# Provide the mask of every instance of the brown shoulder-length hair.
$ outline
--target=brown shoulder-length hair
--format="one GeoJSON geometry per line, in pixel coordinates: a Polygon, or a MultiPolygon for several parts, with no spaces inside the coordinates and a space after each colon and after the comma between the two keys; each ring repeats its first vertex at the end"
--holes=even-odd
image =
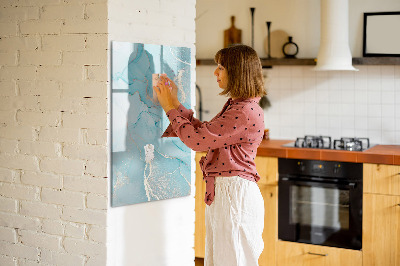
{"type": "Polygon", "coordinates": [[[222,91],[219,95],[226,95],[233,98],[244,98],[261,97],[266,95],[263,78],[261,62],[255,50],[249,46],[243,45],[234,45],[227,48],[223,48],[217,52],[214,59],[216,63],[222,65],[227,70],[228,78],[228,83],[227,88],[222,91]]]}

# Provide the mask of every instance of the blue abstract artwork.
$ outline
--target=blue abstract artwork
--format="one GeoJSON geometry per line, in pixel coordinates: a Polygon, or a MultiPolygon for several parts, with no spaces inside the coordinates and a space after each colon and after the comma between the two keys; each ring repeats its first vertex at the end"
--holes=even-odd
{"type": "Polygon", "coordinates": [[[191,189],[191,151],[177,138],[161,138],[162,134],[169,124],[169,121],[157,100],[153,96],[152,74],[165,74],[176,83],[178,90],[178,97],[180,101],[186,108],[190,108],[191,102],[191,49],[186,47],[179,47],[139,43],[119,42],[112,42],[111,63],[111,136],[112,142],[111,153],[111,205],[114,207],[186,196],[190,195],[191,189]]]}

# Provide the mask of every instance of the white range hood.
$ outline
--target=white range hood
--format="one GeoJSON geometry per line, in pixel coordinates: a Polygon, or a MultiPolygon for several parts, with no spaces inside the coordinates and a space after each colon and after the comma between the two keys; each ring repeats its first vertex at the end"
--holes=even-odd
{"type": "Polygon", "coordinates": [[[321,31],[320,46],[317,60],[317,64],[314,70],[319,71],[342,70],[359,71],[352,66],[352,57],[349,45],[349,13],[348,0],[321,0],[321,31]]]}

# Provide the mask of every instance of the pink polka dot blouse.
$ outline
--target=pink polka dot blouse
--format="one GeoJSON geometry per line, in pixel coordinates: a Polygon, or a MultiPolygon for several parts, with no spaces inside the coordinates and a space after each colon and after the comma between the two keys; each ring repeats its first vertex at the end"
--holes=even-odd
{"type": "Polygon", "coordinates": [[[200,165],[206,185],[205,203],[209,205],[213,202],[215,194],[214,187],[215,176],[239,176],[248,180],[256,182],[260,179],[254,160],[256,156],[257,149],[263,139],[264,129],[264,117],[262,108],[258,104],[260,97],[244,99],[228,99],[220,113],[219,113],[209,122],[203,122],[193,117],[193,111],[185,108],[181,103],[178,109],[173,109],[166,113],[171,123],[161,137],[179,137],[185,145],[195,151],[207,151],[207,155],[202,157],[200,161],[200,165]]]}

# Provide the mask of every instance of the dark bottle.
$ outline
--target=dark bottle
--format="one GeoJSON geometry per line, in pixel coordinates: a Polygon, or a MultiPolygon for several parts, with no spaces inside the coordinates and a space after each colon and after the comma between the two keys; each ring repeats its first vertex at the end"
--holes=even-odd
{"type": "Polygon", "coordinates": [[[285,56],[285,58],[296,58],[297,52],[298,54],[298,45],[292,41],[292,36],[289,36],[288,38],[288,42],[285,43],[282,48],[282,51],[285,56]]]}

